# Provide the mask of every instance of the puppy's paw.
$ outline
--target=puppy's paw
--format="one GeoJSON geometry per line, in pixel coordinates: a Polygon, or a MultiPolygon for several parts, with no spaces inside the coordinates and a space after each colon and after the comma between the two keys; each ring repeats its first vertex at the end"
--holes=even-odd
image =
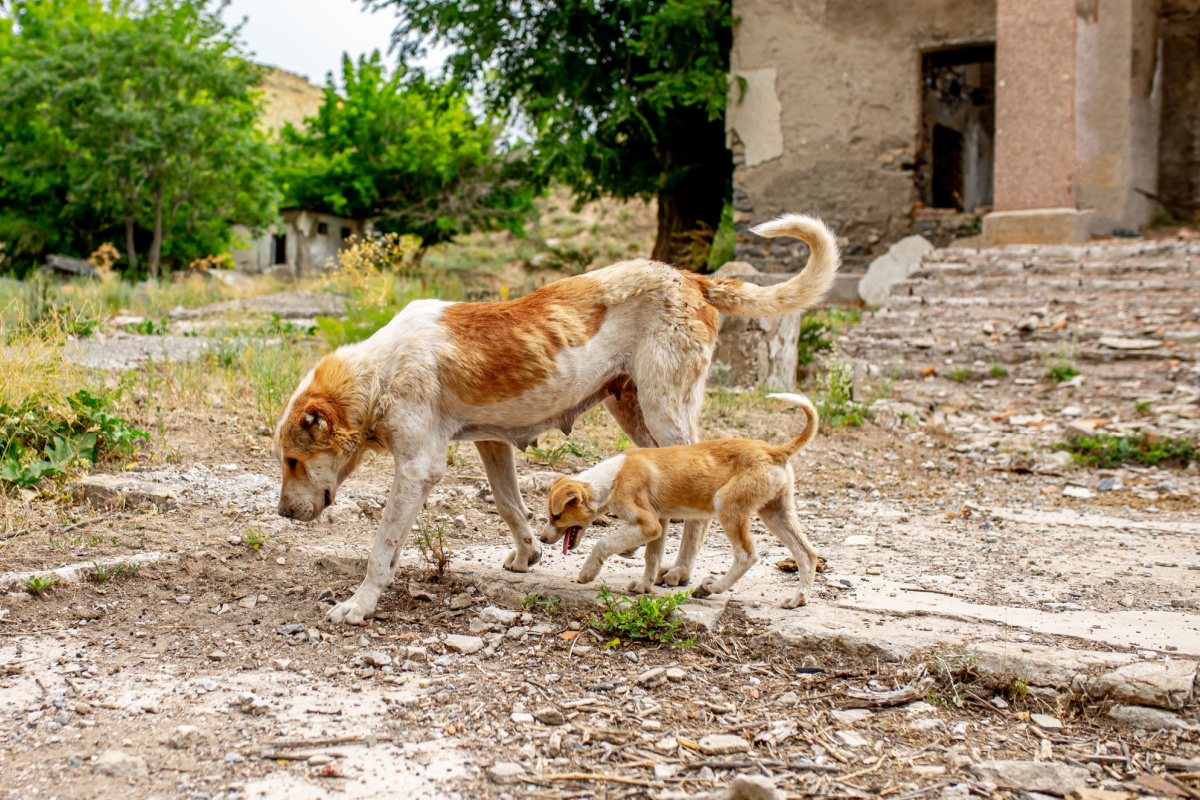
{"type": "Polygon", "coordinates": [[[676,566],[671,568],[665,568],[660,570],[657,583],[660,585],[671,586],[687,586],[690,580],[690,575],[689,571],[681,567],[676,566]]]}
{"type": "Polygon", "coordinates": [[[601,563],[595,563],[589,558],[579,572],[577,578],[577,582],[585,584],[590,583],[596,578],[602,565],[601,563]]]}
{"type": "Polygon", "coordinates": [[[626,586],[626,592],[630,594],[647,594],[651,593],[653,584],[648,579],[644,579],[632,581],[626,586]]]}
{"type": "Polygon", "coordinates": [[[711,575],[703,580],[700,585],[692,593],[692,597],[702,598],[721,593],[723,591],[718,585],[719,577],[711,575]]]}

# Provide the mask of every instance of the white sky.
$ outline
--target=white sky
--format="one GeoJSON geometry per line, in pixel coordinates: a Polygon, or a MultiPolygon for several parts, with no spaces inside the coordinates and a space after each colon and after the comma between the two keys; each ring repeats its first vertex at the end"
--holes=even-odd
{"type": "MultiPolygon", "coordinates": [[[[360,0],[233,0],[223,14],[227,24],[233,25],[246,18],[241,37],[258,62],[277,66],[305,76],[316,85],[324,85],[326,72],[333,71],[340,80],[342,54],[347,51],[354,58],[378,48],[389,66],[395,64],[395,56],[386,54],[395,22],[394,12],[389,9],[372,14],[364,9],[360,0]]],[[[442,58],[430,57],[421,63],[432,73],[440,72],[442,58]]]]}

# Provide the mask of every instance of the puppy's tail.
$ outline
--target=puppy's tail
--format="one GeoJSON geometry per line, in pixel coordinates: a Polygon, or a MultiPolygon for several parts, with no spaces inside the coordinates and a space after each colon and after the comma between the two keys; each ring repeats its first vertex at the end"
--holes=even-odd
{"type": "Polygon", "coordinates": [[[801,214],[784,214],[774,220],[761,224],[751,230],[764,238],[787,236],[801,239],[809,245],[811,254],[804,270],[786,282],[767,287],[762,287],[731,278],[718,277],[705,279],[705,295],[710,304],[721,311],[738,316],[755,318],[774,317],[807,309],[823,299],[834,281],[840,259],[839,249],[835,237],[828,227],[818,218],[801,214]]]}
{"type": "Polygon", "coordinates": [[[768,394],[768,399],[775,399],[800,408],[803,412],[806,419],[806,425],[798,435],[789,443],[774,448],[775,461],[780,464],[784,463],[804,447],[813,437],[817,433],[819,425],[817,410],[807,398],[801,395],[789,393],[768,394]]]}

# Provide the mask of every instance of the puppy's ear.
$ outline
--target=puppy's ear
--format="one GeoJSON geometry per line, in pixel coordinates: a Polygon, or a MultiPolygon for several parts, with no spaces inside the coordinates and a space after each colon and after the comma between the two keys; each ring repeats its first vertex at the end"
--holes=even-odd
{"type": "Polygon", "coordinates": [[[550,509],[552,516],[558,516],[568,507],[578,507],[581,497],[579,492],[576,488],[565,486],[557,486],[552,488],[549,499],[550,509]]]}

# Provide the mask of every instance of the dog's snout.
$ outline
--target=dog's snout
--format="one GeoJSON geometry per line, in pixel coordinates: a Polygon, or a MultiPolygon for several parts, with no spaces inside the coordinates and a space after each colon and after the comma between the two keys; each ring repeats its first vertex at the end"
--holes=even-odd
{"type": "Polygon", "coordinates": [[[290,519],[294,517],[293,511],[289,508],[282,505],[278,507],[277,512],[279,516],[290,519]]]}

